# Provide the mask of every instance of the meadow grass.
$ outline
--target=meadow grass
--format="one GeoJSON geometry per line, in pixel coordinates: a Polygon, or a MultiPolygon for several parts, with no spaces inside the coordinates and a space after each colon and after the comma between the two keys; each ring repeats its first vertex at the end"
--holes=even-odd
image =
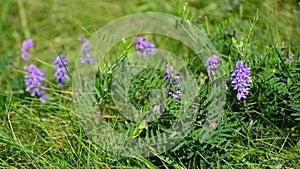
{"type": "MultiPolygon", "coordinates": [[[[206,0],[200,1],[196,0],[173,2],[165,0],[141,1],[106,1],[92,0],[88,1],[70,0],[39,1],[31,0],[1,0],[0,5],[1,12],[0,29],[1,43],[0,73],[0,168],[141,168],[300,168],[300,106],[300,59],[300,38],[300,6],[299,1],[288,0],[284,1],[269,0],[264,2],[256,0],[248,1],[236,0],[232,1],[206,0]],[[116,155],[104,149],[88,136],[80,122],[74,106],[72,92],[72,81],[67,81],[63,88],[58,88],[55,80],[52,61],[58,54],[63,53],[70,61],[70,70],[74,69],[75,59],[79,56],[81,43],[77,41],[77,37],[89,38],[93,33],[110,21],[126,15],[149,11],[168,13],[178,16],[204,30],[219,54],[227,78],[226,83],[228,87],[224,112],[215,132],[204,141],[199,142],[203,118],[202,114],[211,108],[206,101],[209,88],[207,73],[201,61],[194,60],[194,54],[187,48],[183,48],[181,43],[163,37],[152,35],[147,37],[159,47],[183,55],[186,62],[202,81],[199,91],[201,101],[200,106],[202,112],[198,114],[194,129],[175,147],[163,153],[151,157],[133,156],[129,158],[116,155]],[[23,66],[33,63],[45,71],[47,87],[46,92],[50,94],[45,104],[41,104],[37,97],[31,97],[25,90],[23,66]],[[251,90],[247,99],[238,101],[230,83],[230,70],[234,70],[236,63],[241,58],[251,70],[251,90]],[[32,38],[36,44],[29,53],[30,61],[24,62],[20,57],[22,41],[27,38],[32,38]],[[284,60],[289,51],[294,54],[294,62],[290,63],[284,60]]],[[[132,125],[123,118],[109,119],[108,121],[115,129],[135,137],[141,136],[146,137],[148,131],[156,131],[154,127],[168,126],[176,115],[170,113],[147,129],[136,130],[139,126],[132,125]]],[[[96,92],[100,109],[109,110],[106,106],[112,102],[109,91],[103,89],[104,82],[108,82],[112,75],[98,73],[96,80],[96,92]]],[[[138,107],[143,106],[148,99],[139,99],[135,93],[140,93],[144,87],[132,86],[131,100],[138,107]]],[[[124,43],[119,43],[113,50],[117,56],[127,52],[126,46],[135,39],[131,38],[124,43]]],[[[170,101],[171,109],[176,113],[176,101],[170,101]]],[[[153,77],[152,71],[142,74],[153,77]]],[[[151,83],[145,81],[144,86],[151,87],[151,83]]],[[[138,83],[143,76],[133,83],[138,83]]],[[[111,109],[111,113],[117,113],[111,109]]]]}

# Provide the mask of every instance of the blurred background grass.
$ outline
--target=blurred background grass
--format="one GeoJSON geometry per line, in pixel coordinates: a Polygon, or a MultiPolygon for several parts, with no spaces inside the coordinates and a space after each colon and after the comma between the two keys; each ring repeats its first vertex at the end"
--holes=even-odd
{"type": "MultiPolygon", "coordinates": [[[[184,1],[177,1],[155,0],[151,1],[141,0],[136,1],[126,0],[107,1],[91,0],[86,2],[79,0],[48,0],[44,1],[26,0],[2,0],[0,3],[0,11],[2,15],[1,24],[1,53],[9,49],[20,51],[22,41],[26,38],[33,38],[36,43],[33,53],[38,53],[40,58],[49,58],[56,53],[57,50],[62,48],[69,53],[73,54],[78,53],[78,43],[76,40],[77,36],[87,37],[107,23],[113,20],[123,16],[135,13],[151,11],[162,12],[178,15],[185,3],[184,1]]],[[[188,5],[194,20],[201,24],[208,24],[206,28],[208,35],[218,30],[220,24],[224,24],[229,21],[230,25],[226,25],[225,29],[232,29],[242,30],[244,23],[256,16],[257,10],[260,19],[255,29],[255,34],[260,36],[260,43],[270,43],[270,37],[266,36],[270,26],[272,28],[276,40],[289,43],[296,48],[300,42],[299,38],[300,32],[299,26],[300,24],[299,1],[293,0],[269,0],[262,2],[258,0],[245,1],[239,0],[199,0],[189,0],[188,5]],[[270,21],[270,25],[266,24],[270,21]]]]}

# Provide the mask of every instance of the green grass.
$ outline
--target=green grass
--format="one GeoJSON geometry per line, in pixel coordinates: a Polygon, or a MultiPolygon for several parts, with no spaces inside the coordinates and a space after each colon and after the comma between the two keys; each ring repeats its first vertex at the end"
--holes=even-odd
{"type": "MultiPolygon", "coordinates": [[[[1,38],[0,57],[0,168],[192,168],[299,168],[300,150],[299,102],[300,42],[300,2],[291,0],[280,1],[270,0],[263,2],[256,0],[246,1],[192,0],[187,3],[163,0],[145,1],[107,1],[91,0],[87,2],[76,0],[37,1],[33,0],[1,0],[0,5],[0,34],[1,38]],[[199,91],[202,111],[198,113],[197,120],[192,131],[177,145],[168,151],[148,158],[136,155],[130,158],[116,155],[105,150],[89,137],[80,122],[73,103],[72,82],[67,82],[62,89],[57,89],[52,67],[52,59],[59,53],[63,53],[70,61],[70,67],[73,71],[75,60],[80,53],[79,48],[81,43],[76,40],[78,36],[88,38],[101,27],[113,20],[126,15],[149,11],[162,12],[176,15],[204,30],[221,57],[226,76],[230,77],[230,70],[234,69],[236,61],[241,57],[244,63],[251,68],[252,80],[250,95],[247,100],[237,101],[235,92],[231,89],[229,80],[225,82],[229,88],[226,94],[226,104],[224,113],[216,131],[203,142],[199,142],[202,125],[203,116],[210,108],[207,99],[209,88],[206,72],[189,49],[182,50],[182,44],[174,40],[154,35],[149,36],[159,47],[177,53],[182,52],[186,62],[202,81],[199,91]],[[41,104],[37,98],[32,98],[25,90],[23,66],[34,63],[46,73],[47,91],[50,95],[45,104],[41,104]],[[20,56],[22,41],[26,38],[32,38],[36,46],[29,51],[30,61],[24,62],[20,56]],[[294,53],[295,63],[285,63],[285,55],[290,52],[294,53]]],[[[107,120],[115,130],[136,137],[143,136],[169,125],[176,116],[176,102],[169,98],[167,104],[171,109],[161,120],[151,124],[148,129],[123,118],[108,118],[107,120]]],[[[150,72],[140,75],[131,89],[130,99],[139,108],[148,102],[143,97],[148,94],[138,83],[142,83],[149,88],[156,85],[148,81],[144,82],[142,78],[155,76],[150,72]],[[142,99],[135,99],[142,95],[142,99]]],[[[109,92],[102,87],[110,82],[111,74],[98,74],[96,83],[100,109],[119,114],[107,106],[112,102],[109,92]]],[[[120,43],[112,50],[113,54],[127,53],[126,46],[130,41],[120,43]]]]}

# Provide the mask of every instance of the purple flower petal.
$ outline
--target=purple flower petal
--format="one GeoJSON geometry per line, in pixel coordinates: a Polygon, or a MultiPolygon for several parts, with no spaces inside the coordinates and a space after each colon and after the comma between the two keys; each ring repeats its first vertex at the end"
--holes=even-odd
{"type": "Polygon", "coordinates": [[[83,43],[87,41],[85,40],[87,39],[80,37],[77,38],[78,41],[83,43]]]}
{"type": "Polygon", "coordinates": [[[28,57],[28,53],[27,51],[34,46],[33,40],[31,39],[27,39],[23,41],[22,46],[22,50],[21,55],[22,59],[26,61],[28,60],[27,55],[28,57]]]}

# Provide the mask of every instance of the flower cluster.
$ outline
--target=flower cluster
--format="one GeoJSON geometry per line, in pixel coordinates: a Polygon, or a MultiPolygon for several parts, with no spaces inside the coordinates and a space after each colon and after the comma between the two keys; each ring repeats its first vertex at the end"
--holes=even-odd
{"type": "Polygon", "coordinates": [[[65,57],[64,55],[59,55],[61,56],[57,56],[55,60],[53,61],[55,65],[54,68],[55,70],[56,68],[56,71],[54,75],[56,78],[57,84],[58,82],[58,87],[62,87],[64,85],[65,81],[66,80],[70,80],[70,78],[67,71],[69,71],[68,67],[67,69],[68,61],[65,57]]]}
{"type": "MultiPolygon", "coordinates": [[[[33,63],[29,66],[25,66],[24,69],[26,72],[25,77],[26,91],[29,92],[32,97],[37,96],[39,97],[40,101],[44,103],[48,95],[44,91],[47,85],[44,82],[45,75],[43,71],[38,69],[33,63]]],[[[233,90],[237,90],[237,99],[240,100],[247,97],[249,93],[250,80],[251,76],[250,68],[243,64],[242,61],[238,61],[235,70],[231,71],[231,78],[230,78],[233,90]]],[[[181,92],[179,84],[180,83],[180,79],[178,74],[172,66],[166,65],[164,69],[165,73],[165,81],[167,81],[166,88],[167,93],[172,95],[174,99],[179,100],[181,99],[181,92]]],[[[68,74],[69,69],[67,67],[68,63],[69,63],[65,56],[61,54],[53,60],[55,72],[54,75],[58,84],[58,87],[62,87],[66,80],[70,80],[70,76],[68,74]]],[[[135,48],[137,55],[141,56],[145,59],[148,54],[152,54],[156,52],[156,47],[154,42],[149,42],[143,37],[137,37],[135,43],[135,48]]],[[[217,68],[220,61],[220,57],[214,54],[208,58],[205,64],[207,68],[207,72],[209,77],[214,76],[216,68],[217,68]]],[[[87,40],[78,36],[78,41],[82,42],[80,49],[82,53],[83,57],[80,59],[82,63],[92,63],[91,55],[87,51],[87,40]]],[[[28,50],[34,46],[32,39],[28,39],[23,42],[22,47],[22,59],[27,61],[28,50]]],[[[294,61],[293,54],[289,53],[286,58],[291,63],[294,61]]],[[[161,114],[157,106],[153,109],[161,114]]]]}
{"type": "Polygon", "coordinates": [[[34,46],[33,40],[32,39],[28,39],[24,41],[23,40],[22,49],[21,56],[23,60],[27,61],[28,60],[27,55],[28,57],[28,52],[27,52],[30,48],[34,46]]]}
{"type": "Polygon", "coordinates": [[[178,75],[175,74],[175,71],[172,65],[170,68],[171,70],[170,72],[169,67],[167,64],[164,69],[164,70],[166,73],[165,80],[168,80],[167,87],[166,85],[168,93],[172,95],[174,99],[179,100],[180,100],[180,89],[179,84],[180,80],[178,75]],[[169,87],[171,84],[176,86],[174,90],[169,87]]]}
{"type": "MultiPolygon", "coordinates": [[[[38,69],[36,65],[32,64],[29,66],[25,66],[24,69],[26,71],[25,75],[25,79],[26,91],[29,92],[32,97],[38,96],[40,101],[45,104],[46,98],[49,96],[44,91],[47,85],[44,82],[45,75],[43,71],[38,69]]],[[[53,60],[54,65],[54,69],[56,69],[56,71],[54,75],[55,76],[58,83],[58,87],[62,87],[63,83],[64,84],[65,80],[70,80],[70,78],[68,74],[67,75],[68,67],[67,69],[68,62],[65,56],[64,55],[60,55],[53,60]]],[[[27,56],[28,54],[27,50],[32,47],[33,47],[34,43],[33,43],[32,39],[28,39],[23,42],[22,49],[22,53],[21,58],[22,56],[23,60],[28,60],[27,56]]]]}
{"type": "Polygon", "coordinates": [[[215,55],[213,55],[209,57],[206,62],[205,65],[207,68],[207,72],[209,77],[210,77],[213,75],[214,77],[215,73],[215,69],[217,68],[217,64],[218,64],[220,60],[219,56],[215,55]]]}
{"type": "Polygon", "coordinates": [[[80,48],[80,49],[82,53],[83,57],[80,58],[81,63],[85,63],[85,62],[89,64],[92,63],[91,55],[87,52],[87,46],[88,48],[87,44],[87,40],[84,38],[78,37],[77,41],[78,39],[78,41],[83,43],[80,48]]]}
{"type": "Polygon", "coordinates": [[[29,92],[32,97],[37,96],[38,96],[40,101],[43,103],[45,103],[46,97],[47,99],[48,94],[44,93],[44,90],[47,85],[43,83],[44,79],[45,76],[43,71],[38,69],[35,65],[31,64],[30,66],[26,66],[25,65],[24,70],[28,72],[25,75],[25,79],[26,91],[29,92]]]}
{"type": "Polygon", "coordinates": [[[142,55],[144,59],[149,54],[154,54],[156,50],[156,47],[154,42],[147,42],[145,38],[143,37],[138,37],[137,39],[136,37],[135,45],[135,49],[138,56],[142,55]]]}
{"type": "Polygon", "coordinates": [[[246,98],[246,97],[249,93],[250,88],[246,88],[250,86],[250,81],[251,75],[250,68],[249,68],[241,62],[243,61],[238,61],[236,65],[236,66],[235,70],[231,71],[231,76],[233,77],[229,79],[233,82],[232,83],[233,90],[237,90],[237,99],[240,100],[242,99],[240,98],[246,98]]]}

